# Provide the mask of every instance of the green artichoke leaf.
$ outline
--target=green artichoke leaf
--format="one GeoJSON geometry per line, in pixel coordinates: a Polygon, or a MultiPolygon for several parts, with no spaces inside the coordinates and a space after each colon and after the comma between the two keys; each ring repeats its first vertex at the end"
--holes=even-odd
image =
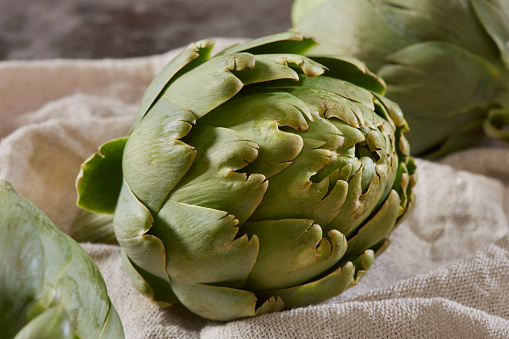
{"type": "Polygon", "coordinates": [[[31,339],[35,338],[46,339],[72,339],[76,337],[72,334],[71,321],[69,316],[63,307],[54,306],[36,317],[25,326],[16,334],[15,339],[31,339]]]}
{"type": "MultiPolygon", "coordinates": [[[[34,221],[30,209],[25,214],[15,203],[27,203],[19,197],[10,184],[2,180],[0,184],[0,214],[2,218],[1,226],[3,231],[2,237],[0,237],[0,255],[2,266],[0,273],[0,327],[3,337],[12,338],[20,330],[27,321],[27,317],[36,300],[36,296],[43,287],[44,273],[44,250],[37,232],[34,232],[34,221]],[[30,255],[26,252],[26,244],[31,244],[30,255]],[[26,225],[26,227],[19,227],[18,225],[26,225]]],[[[29,205],[23,208],[34,208],[29,205]]]]}
{"type": "Polygon", "coordinates": [[[509,23],[507,19],[509,16],[509,2],[502,0],[485,0],[481,1],[477,0],[472,0],[473,7],[481,23],[487,32],[496,44],[501,54],[502,59],[508,69],[509,67],[509,47],[507,43],[509,40],[509,23]]]}
{"type": "Polygon", "coordinates": [[[259,237],[260,247],[257,261],[250,274],[246,286],[251,290],[279,289],[289,287],[303,283],[325,271],[338,262],[345,252],[347,247],[347,239],[339,232],[333,229],[329,233],[330,241],[322,237],[322,228],[311,220],[295,219],[283,219],[279,220],[248,221],[242,229],[251,237],[255,235],[259,237]]]}
{"type": "Polygon", "coordinates": [[[483,127],[486,134],[490,136],[509,143],[509,108],[504,108],[502,109],[494,109],[490,111],[487,117],[484,121],[483,127]]]}
{"type": "Polygon", "coordinates": [[[181,282],[177,279],[172,279],[171,285],[182,304],[192,312],[206,318],[221,321],[228,321],[240,318],[256,316],[256,306],[257,298],[255,294],[249,291],[225,287],[181,282]]]}
{"type": "Polygon", "coordinates": [[[355,267],[352,262],[348,262],[343,266],[335,270],[331,273],[322,278],[300,285],[283,289],[279,289],[258,291],[259,295],[270,297],[276,297],[281,298],[287,308],[291,308],[305,306],[321,302],[338,295],[348,288],[352,286],[355,276],[355,267]]]}
{"type": "Polygon", "coordinates": [[[394,122],[395,127],[405,127],[403,131],[408,132],[409,129],[402,111],[399,105],[393,101],[383,96],[376,94],[374,94],[376,98],[375,105],[381,109],[386,114],[380,115],[390,122],[394,122]],[[387,115],[388,112],[388,117],[387,115]]]}
{"type": "Polygon", "coordinates": [[[290,31],[251,40],[247,42],[229,47],[218,53],[217,56],[240,53],[241,52],[245,52],[253,54],[271,54],[275,53],[296,54],[303,54],[316,45],[316,43],[313,38],[303,36],[303,35],[297,32],[290,31]]]}
{"type": "Polygon", "coordinates": [[[185,77],[178,78],[165,90],[163,95],[172,101],[188,109],[199,119],[237,94],[244,86],[243,79],[249,84],[279,79],[292,79],[297,80],[296,73],[289,67],[288,63],[300,66],[305,75],[314,77],[323,73],[323,66],[303,56],[288,54],[274,54],[270,56],[257,56],[247,53],[239,53],[213,57],[205,64],[188,72],[185,77]],[[256,69],[257,58],[259,57],[261,69],[256,69]]]}
{"type": "Polygon", "coordinates": [[[369,110],[365,106],[337,94],[322,90],[306,87],[298,87],[300,88],[288,89],[289,92],[305,101],[310,105],[310,109],[322,117],[327,119],[334,117],[353,127],[357,132],[360,125],[364,125],[364,111],[369,110]],[[318,92],[321,95],[317,95],[318,92]]]}
{"type": "Polygon", "coordinates": [[[369,248],[381,241],[388,235],[394,226],[398,217],[404,211],[401,207],[401,201],[398,194],[395,190],[392,190],[383,206],[379,209],[373,217],[367,221],[365,225],[361,226],[355,235],[348,240],[348,247],[346,252],[344,258],[348,260],[356,257],[367,248],[369,248]]]}
{"type": "Polygon", "coordinates": [[[79,213],[73,221],[71,226],[70,235],[75,241],[80,242],[107,243],[105,244],[118,244],[114,233],[113,220],[113,214],[97,213],[86,210],[80,210],[79,213]]]}
{"type": "Polygon", "coordinates": [[[266,299],[263,303],[256,311],[256,315],[260,315],[273,312],[277,312],[283,310],[286,306],[284,302],[281,298],[269,297],[271,298],[266,299]]]}
{"type": "Polygon", "coordinates": [[[162,279],[146,271],[135,264],[129,258],[122,248],[121,253],[122,261],[125,271],[133,286],[141,293],[162,307],[170,306],[178,301],[178,300],[174,293],[168,280],[162,279]]]}
{"type": "Polygon", "coordinates": [[[246,53],[237,54],[214,57],[203,64],[186,73],[186,77],[181,77],[176,79],[163,91],[162,96],[192,112],[195,116],[198,119],[234,96],[241,90],[244,85],[231,71],[240,71],[253,68],[255,65],[255,58],[252,54],[246,53]]]}
{"type": "Polygon", "coordinates": [[[315,61],[325,66],[327,69],[325,73],[326,76],[344,80],[371,91],[383,95],[386,90],[386,85],[383,79],[368,70],[366,64],[353,57],[343,56],[327,56],[327,57],[318,55],[308,54],[309,57],[315,61]]]}
{"type": "Polygon", "coordinates": [[[155,102],[162,94],[166,87],[179,76],[179,73],[185,73],[208,60],[215,42],[209,39],[205,39],[190,45],[169,62],[153,80],[147,89],[141,101],[135,126],[141,121],[155,102]]]}
{"type": "Polygon", "coordinates": [[[155,103],[145,117],[132,132],[128,139],[123,159],[124,178],[135,195],[152,213],[157,213],[170,193],[185,175],[191,166],[196,156],[196,149],[180,140],[189,133],[195,121],[193,114],[184,108],[170,101],[164,96],[155,103]],[[170,167],[165,164],[172,164],[170,167]]]}
{"type": "Polygon", "coordinates": [[[100,213],[114,213],[122,183],[122,159],[127,137],[112,140],[100,146],[98,152],[89,157],[81,166],[80,171],[76,180],[76,189],[78,193],[77,205],[88,210],[100,213]]]}
{"type": "Polygon", "coordinates": [[[380,252],[384,250],[384,246],[388,246],[387,239],[383,239],[381,243],[380,247],[377,253],[370,249],[365,251],[358,257],[352,262],[355,267],[355,276],[351,284],[348,288],[352,287],[357,284],[360,280],[367,272],[373,263],[376,255],[380,254],[380,252]]]}
{"type": "Polygon", "coordinates": [[[17,193],[11,185],[4,181],[0,185],[0,212],[2,223],[3,236],[0,240],[0,257],[4,264],[0,272],[0,331],[7,338],[11,338],[21,330],[20,337],[27,336],[47,325],[44,333],[58,335],[65,337],[72,335],[81,338],[108,338],[123,338],[124,334],[120,320],[108,297],[104,281],[96,265],[84,250],[72,239],[57,229],[55,225],[34,205],[17,193]],[[70,318],[70,330],[65,329],[70,318]]]}
{"type": "Polygon", "coordinates": [[[147,207],[140,202],[133,193],[125,181],[124,182],[120,195],[116,212],[114,218],[114,227],[117,240],[130,259],[136,264],[143,265],[145,271],[153,275],[169,282],[169,278],[166,270],[165,247],[160,239],[148,233],[153,226],[154,219],[147,207]]]}
{"type": "Polygon", "coordinates": [[[281,79],[291,79],[298,81],[300,76],[290,66],[294,66],[299,67],[306,76],[315,77],[324,73],[324,66],[307,57],[293,54],[270,54],[268,55],[257,55],[255,65],[253,68],[244,70],[241,72],[236,73],[236,75],[245,85],[281,79]]]}
{"type": "Polygon", "coordinates": [[[230,287],[240,287],[244,285],[249,273],[254,265],[258,254],[259,244],[258,238],[254,236],[249,240],[247,234],[235,239],[238,232],[238,221],[234,216],[223,211],[183,203],[169,200],[157,214],[151,233],[158,237],[165,244],[166,256],[166,269],[170,277],[170,284],[174,279],[189,283],[214,284],[230,287]]]}
{"type": "Polygon", "coordinates": [[[316,89],[322,89],[332,93],[338,94],[340,96],[363,105],[373,112],[374,110],[374,95],[370,92],[349,82],[325,76],[319,77],[303,77],[302,84],[306,86],[314,87],[316,89]]]}

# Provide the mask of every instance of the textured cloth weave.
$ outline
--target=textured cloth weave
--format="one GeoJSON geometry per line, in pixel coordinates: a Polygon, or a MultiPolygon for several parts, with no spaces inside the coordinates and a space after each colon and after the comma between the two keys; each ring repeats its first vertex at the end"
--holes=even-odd
{"type": "MultiPolygon", "coordinates": [[[[358,285],[339,296],[321,304],[226,323],[204,320],[192,314],[179,304],[163,310],[138,293],[130,284],[122,268],[119,247],[110,245],[82,244],[98,265],[106,281],[110,296],[121,318],[128,338],[509,338],[509,170],[509,147],[494,147],[464,151],[451,155],[437,163],[418,160],[417,202],[413,211],[393,234],[393,244],[376,259],[372,268],[358,285]]],[[[177,51],[172,51],[164,55],[126,60],[0,62],[0,178],[10,181],[18,191],[37,205],[65,232],[69,232],[71,222],[78,213],[74,183],[80,164],[104,142],[126,134],[134,121],[138,103],[148,83],[177,51]]],[[[237,41],[217,38],[219,49],[237,41]]]]}

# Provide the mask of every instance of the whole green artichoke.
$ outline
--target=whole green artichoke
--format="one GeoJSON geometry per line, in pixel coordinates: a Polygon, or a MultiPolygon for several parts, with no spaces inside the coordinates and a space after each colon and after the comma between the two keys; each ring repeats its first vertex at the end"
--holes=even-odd
{"type": "Polygon", "coordinates": [[[213,41],[205,40],[192,44],[167,65],[150,85],[142,100],[137,120],[128,137],[107,142],[83,166],[77,181],[80,206],[98,212],[113,212],[116,237],[125,254],[125,263],[135,287],[162,305],[179,301],[197,315],[216,320],[230,320],[319,302],[336,295],[356,283],[373,262],[374,254],[388,244],[389,233],[408,211],[412,202],[415,166],[403,133],[408,127],[398,106],[382,96],[384,84],[355,59],[336,57],[306,57],[301,55],[315,44],[313,40],[291,31],[230,47],[209,59],[213,41]]]}
{"type": "Polygon", "coordinates": [[[415,155],[436,158],[457,150],[480,145],[485,135],[509,142],[509,32],[509,1],[505,0],[295,0],[292,16],[295,27],[303,33],[315,36],[321,44],[312,52],[334,55],[347,55],[359,58],[388,83],[387,96],[401,106],[412,129],[407,136],[415,155]]]}
{"type": "Polygon", "coordinates": [[[90,256],[72,239],[59,230],[44,213],[29,201],[18,194],[8,182],[0,180],[0,259],[0,337],[4,339],[10,338],[23,339],[33,338],[46,339],[54,339],[101,338],[108,339],[125,338],[120,319],[107,294],[105,283],[97,267],[90,256]]]}

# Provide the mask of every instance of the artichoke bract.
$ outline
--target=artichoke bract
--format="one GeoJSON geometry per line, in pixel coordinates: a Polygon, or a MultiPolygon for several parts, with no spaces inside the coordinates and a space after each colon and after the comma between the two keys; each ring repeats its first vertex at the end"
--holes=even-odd
{"type": "Polygon", "coordinates": [[[314,40],[293,32],[287,32],[232,46],[209,59],[213,41],[205,40],[192,44],[167,65],[149,86],[142,100],[137,120],[128,137],[109,141],[83,164],[77,183],[79,206],[98,212],[114,213],[115,234],[124,254],[125,264],[134,286],[160,304],[179,302],[196,314],[213,320],[229,320],[316,303],[337,295],[357,282],[373,262],[374,255],[388,244],[389,233],[408,211],[412,203],[416,169],[403,133],[409,129],[398,106],[382,96],[385,84],[356,59],[336,57],[306,57],[301,55],[315,44],[314,40]]]}
{"type": "Polygon", "coordinates": [[[1,264],[0,269],[0,332],[2,338],[114,338],[125,338],[120,319],[108,296],[105,283],[96,265],[87,253],[73,240],[58,229],[45,214],[29,201],[18,194],[8,182],[0,181],[0,251],[1,264]]]}
{"type": "Polygon", "coordinates": [[[451,152],[481,145],[486,136],[509,142],[509,23],[509,1],[504,0],[295,0],[291,19],[295,27],[304,34],[313,34],[321,44],[312,52],[339,55],[347,55],[359,58],[388,83],[386,96],[401,105],[412,131],[407,135],[414,155],[438,158],[451,152]]]}

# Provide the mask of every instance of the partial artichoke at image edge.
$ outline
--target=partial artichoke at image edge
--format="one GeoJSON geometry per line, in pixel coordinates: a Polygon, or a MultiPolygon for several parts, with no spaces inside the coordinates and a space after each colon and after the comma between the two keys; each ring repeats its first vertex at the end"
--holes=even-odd
{"type": "Polygon", "coordinates": [[[388,83],[386,96],[400,105],[412,129],[407,136],[414,155],[435,159],[455,151],[484,144],[486,136],[509,143],[509,23],[509,1],[502,0],[295,0],[292,12],[292,19],[295,29],[302,33],[314,36],[321,43],[310,52],[331,55],[348,55],[360,59],[388,83]]]}
{"type": "Polygon", "coordinates": [[[126,270],[134,286],[161,306],[179,302],[196,314],[212,320],[232,320],[320,302],[337,295],[356,284],[373,262],[375,256],[389,245],[391,230],[405,217],[414,201],[415,166],[404,134],[408,126],[398,105],[383,96],[385,85],[381,79],[368,71],[363,63],[350,57],[303,56],[315,44],[314,40],[294,32],[285,32],[230,47],[210,58],[213,40],[203,40],[190,45],[165,66],[149,86],[141,102],[137,119],[128,136],[107,142],[83,164],[76,182],[79,206],[98,213],[114,213],[115,234],[122,251],[126,270]]]}
{"type": "Polygon", "coordinates": [[[10,183],[0,180],[0,228],[2,232],[0,239],[0,254],[2,264],[0,268],[0,331],[2,338],[36,338],[40,339],[81,338],[125,338],[120,319],[107,294],[105,283],[96,265],[84,250],[73,240],[58,229],[45,214],[29,201],[17,193],[10,183]]]}

